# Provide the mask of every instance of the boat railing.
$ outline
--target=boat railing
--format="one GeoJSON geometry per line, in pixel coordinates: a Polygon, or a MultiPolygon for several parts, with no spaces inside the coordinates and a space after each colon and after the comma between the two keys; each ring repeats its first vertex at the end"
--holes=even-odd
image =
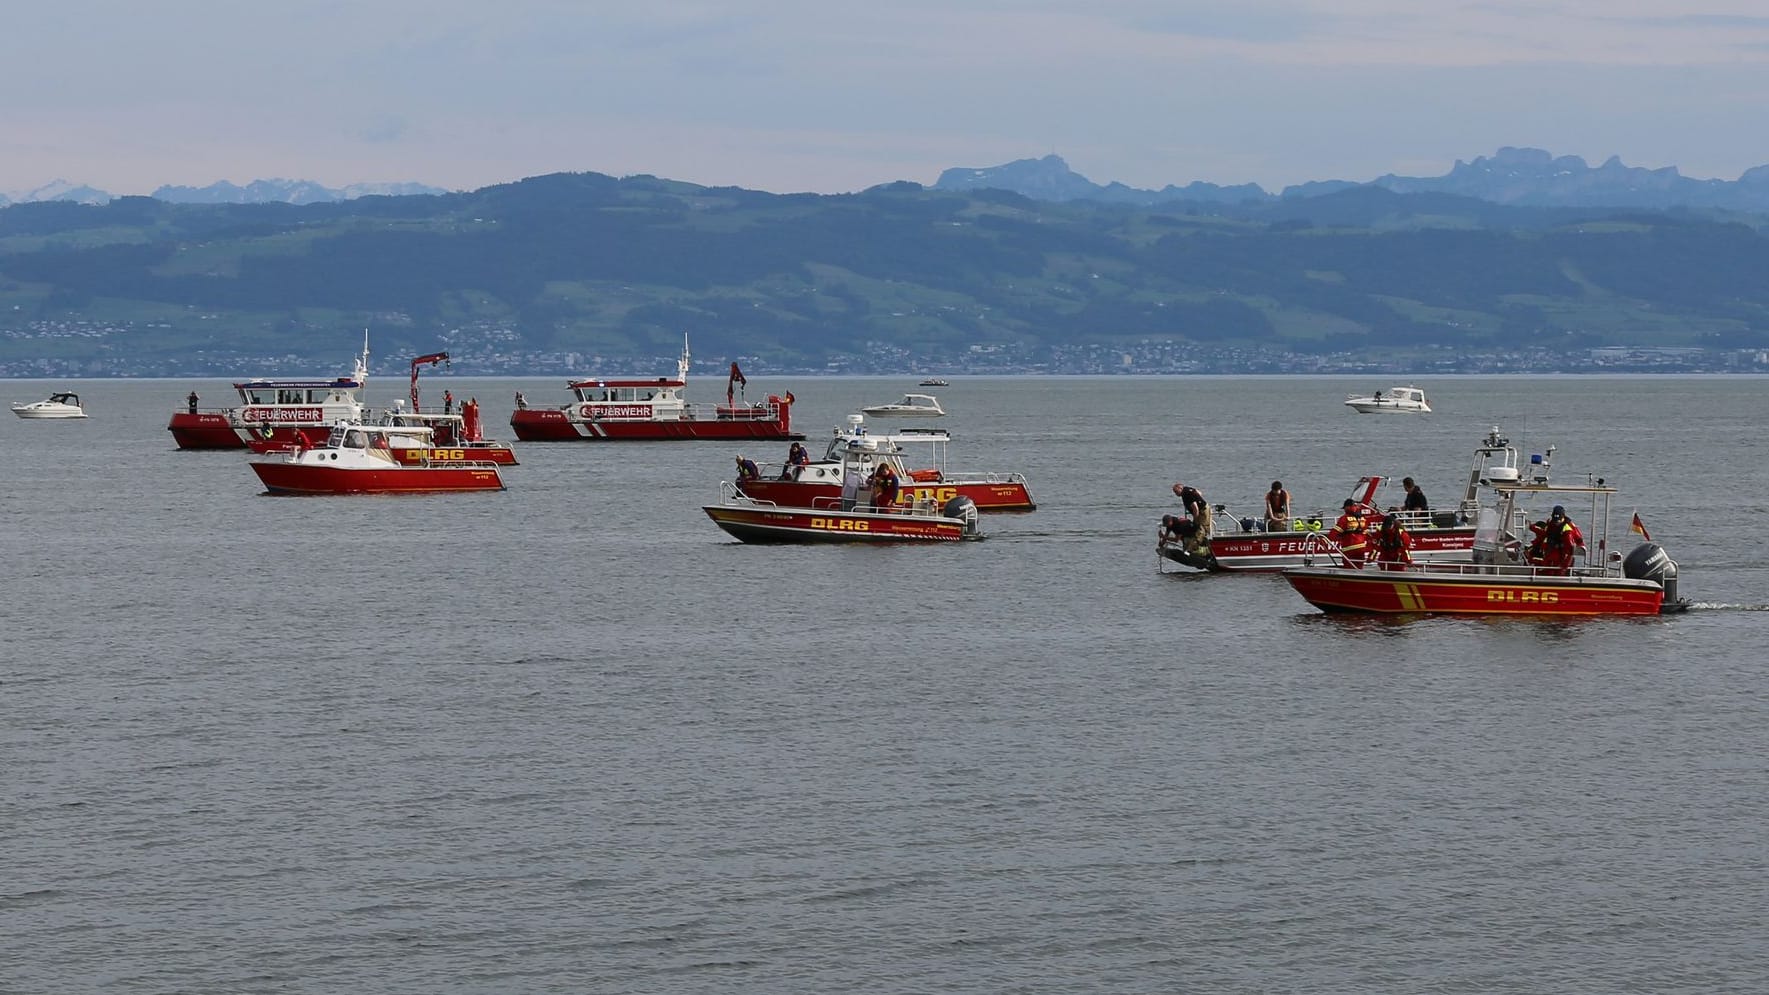
{"type": "MultiPolygon", "coordinates": [[[[1404,566],[1408,573],[1448,576],[1491,577],[1510,580],[1528,580],[1576,577],[1600,579],[1612,579],[1620,575],[1616,570],[1602,565],[1581,565],[1568,568],[1551,567],[1525,563],[1483,563],[1463,561],[1415,561],[1404,566]]],[[[1372,568],[1379,566],[1373,563],[1372,568]]]]}
{"type": "Polygon", "coordinates": [[[1018,484],[1024,486],[1027,482],[1023,473],[1017,472],[957,470],[947,469],[942,471],[939,479],[931,482],[942,482],[960,480],[970,483],[999,484],[1018,484]]]}
{"type": "Polygon", "coordinates": [[[1432,529],[1452,528],[1467,524],[1461,514],[1453,511],[1412,510],[1414,511],[1399,510],[1380,513],[1380,517],[1391,517],[1396,519],[1402,528],[1412,531],[1432,529]]]}
{"type": "Polygon", "coordinates": [[[781,406],[775,402],[759,402],[724,404],[699,402],[683,404],[680,416],[682,420],[773,421],[778,419],[781,406]]]}
{"type": "Polygon", "coordinates": [[[1268,533],[1282,535],[1317,533],[1331,526],[1334,518],[1323,511],[1291,517],[1285,528],[1271,529],[1269,519],[1262,516],[1238,516],[1229,511],[1226,505],[1212,505],[1211,537],[1236,536],[1268,533]]]}

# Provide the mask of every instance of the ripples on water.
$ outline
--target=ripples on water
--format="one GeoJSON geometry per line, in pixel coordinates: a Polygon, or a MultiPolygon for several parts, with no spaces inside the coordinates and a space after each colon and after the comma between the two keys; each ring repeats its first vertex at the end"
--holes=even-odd
{"type": "MultiPolygon", "coordinates": [[[[173,452],[163,424],[189,382],[80,383],[95,416],[84,424],[0,423],[9,590],[0,686],[7,704],[0,991],[534,991],[1748,991],[1769,987],[1758,917],[1763,906],[1765,573],[1757,547],[1738,544],[1765,512],[1764,388],[1756,379],[1465,378],[1427,384],[1439,414],[1417,419],[1356,416],[1338,404],[1362,380],[961,380],[940,392],[962,465],[1027,472],[1041,510],[986,519],[988,542],[927,549],[760,548],[732,544],[703,517],[733,446],[524,445],[505,494],[393,499],[264,498],[239,454],[173,452]],[[1247,509],[1277,476],[1306,504],[1332,504],[1362,472],[1412,473],[1440,505],[1461,489],[1473,444],[1495,423],[1532,448],[1558,443],[1557,471],[1606,474],[1682,566],[1683,592],[1705,606],[1678,619],[1573,621],[1331,618],[1309,610],[1279,578],[1158,574],[1150,541],[1174,478],[1247,509]]],[[[803,429],[819,436],[853,407],[905,389],[895,379],[793,381],[803,429]]],[[[457,396],[546,398],[557,383],[453,379],[457,396]]],[[[51,384],[11,382],[8,401],[41,397],[51,384]]]]}

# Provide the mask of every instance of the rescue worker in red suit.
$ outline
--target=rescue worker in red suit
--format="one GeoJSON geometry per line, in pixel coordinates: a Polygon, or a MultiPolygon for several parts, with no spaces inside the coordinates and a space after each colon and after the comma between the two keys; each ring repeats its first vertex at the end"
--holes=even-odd
{"type": "Polygon", "coordinates": [[[1533,523],[1529,526],[1535,537],[1526,554],[1529,562],[1549,572],[1562,575],[1569,573],[1576,553],[1584,551],[1585,545],[1581,531],[1566,515],[1564,507],[1558,505],[1553,508],[1550,519],[1533,523]]]}
{"type": "Polygon", "coordinates": [[[871,502],[875,508],[882,511],[889,510],[896,504],[900,487],[900,481],[894,469],[888,464],[880,464],[874,472],[871,493],[871,502]]]}
{"type": "Polygon", "coordinates": [[[1391,513],[1383,518],[1381,525],[1376,531],[1373,542],[1375,558],[1381,569],[1394,570],[1401,569],[1411,561],[1412,538],[1400,523],[1398,515],[1391,513]]]}
{"type": "Polygon", "coordinates": [[[1367,528],[1368,522],[1357,502],[1349,498],[1343,502],[1343,513],[1325,535],[1338,546],[1350,565],[1362,567],[1368,554],[1367,528]]]}

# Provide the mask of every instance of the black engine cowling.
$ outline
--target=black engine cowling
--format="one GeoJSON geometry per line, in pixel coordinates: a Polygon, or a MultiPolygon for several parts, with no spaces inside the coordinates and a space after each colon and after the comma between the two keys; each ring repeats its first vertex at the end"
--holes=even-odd
{"type": "Polygon", "coordinates": [[[942,508],[942,515],[948,518],[958,519],[964,522],[965,533],[974,534],[977,530],[979,519],[979,513],[972,499],[962,494],[949,499],[942,508]]]}
{"type": "Polygon", "coordinates": [[[1670,602],[1677,600],[1676,596],[1678,568],[1662,547],[1655,543],[1647,542],[1639,545],[1628,554],[1623,563],[1623,575],[1631,579],[1651,580],[1660,584],[1664,591],[1665,601],[1670,602]]]}

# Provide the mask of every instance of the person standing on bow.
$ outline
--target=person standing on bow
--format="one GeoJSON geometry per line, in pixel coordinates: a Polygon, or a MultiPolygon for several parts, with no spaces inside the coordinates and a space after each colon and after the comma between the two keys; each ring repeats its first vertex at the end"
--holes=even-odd
{"type": "Polygon", "coordinates": [[[1274,480],[1265,497],[1266,531],[1288,531],[1291,514],[1291,497],[1280,481],[1274,480]]]}
{"type": "Polygon", "coordinates": [[[188,412],[195,415],[198,411],[199,397],[196,391],[192,390],[187,397],[188,412]]]}
{"type": "Polygon", "coordinates": [[[1172,491],[1181,501],[1186,513],[1192,520],[1196,528],[1196,537],[1201,541],[1206,540],[1213,534],[1211,509],[1199,489],[1177,481],[1172,487],[1172,491]]]}
{"type": "Polygon", "coordinates": [[[1364,564],[1368,551],[1368,520],[1355,500],[1347,497],[1342,504],[1343,512],[1325,535],[1339,547],[1349,565],[1360,567],[1364,564]]]}

